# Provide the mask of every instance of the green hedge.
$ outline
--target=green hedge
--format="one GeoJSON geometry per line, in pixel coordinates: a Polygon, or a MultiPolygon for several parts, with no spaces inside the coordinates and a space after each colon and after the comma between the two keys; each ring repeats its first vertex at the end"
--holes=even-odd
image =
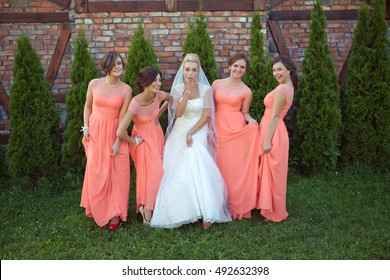
{"type": "Polygon", "coordinates": [[[369,164],[390,166],[390,149],[390,61],[387,46],[387,24],[385,18],[385,0],[376,0],[372,1],[373,13],[369,13],[368,7],[364,5],[359,10],[357,25],[353,39],[352,52],[348,66],[348,75],[342,93],[342,115],[343,119],[342,134],[342,151],[343,161],[347,163],[363,162],[369,164]]]}
{"type": "Polygon", "coordinates": [[[46,81],[39,57],[33,48],[28,38],[24,34],[17,39],[17,45],[15,54],[13,71],[14,81],[10,89],[10,120],[11,132],[9,140],[7,155],[9,163],[9,172],[13,180],[18,184],[28,187],[33,187],[40,179],[57,175],[59,159],[58,131],[59,123],[59,115],[49,83],[46,81]]]}
{"type": "Polygon", "coordinates": [[[310,30],[309,45],[305,52],[305,55],[302,67],[303,74],[299,81],[294,103],[297,109],[294,112],[293,121],[295,122],[293,154],[294,158],[297,162],[299,171],[306,174],[310,174],[324,169],[336,167],[338,157],[339,133],[341,122],[338,79],[327,44],[326,23],[326,19],[320,1],[317,0],[311,13],[311,23],[310,30]]]}

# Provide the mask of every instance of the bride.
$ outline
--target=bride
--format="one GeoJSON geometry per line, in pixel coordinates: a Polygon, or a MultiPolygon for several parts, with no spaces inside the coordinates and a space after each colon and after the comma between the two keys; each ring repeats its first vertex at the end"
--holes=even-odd
{"type": "Polygon", "coordinates": [[[214,128],[215,117],[213,95],[212,90],[202,69],[199,58],[196,54],[191,53],[186,55],[173,83],[170,98],[168,112],[169,123],[166,134],[166,140],[163,158],[164,173],[156,200],[153,217],[150,224],[152,227],[171,228],[179,227],[184,224],[195,222],[202,220],[204,229],[209,228],[212,223],[232,221],[228,208],[226,187],[221,174],[214,161],[214,150],[216,143],[214,128]]]}

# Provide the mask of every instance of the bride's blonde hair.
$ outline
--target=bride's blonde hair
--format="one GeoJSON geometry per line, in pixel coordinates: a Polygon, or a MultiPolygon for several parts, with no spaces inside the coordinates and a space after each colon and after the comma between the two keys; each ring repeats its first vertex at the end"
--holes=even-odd
{"type": "Polygon", "coordinates": [[[185,66],[183,65],[187,62],[196,62],[198,65],[200,69],[201,65],[200,60],[198,55],[194,53],[189,53],[187,54],[186,54],[183,60],[182,65],[185,66]]]}

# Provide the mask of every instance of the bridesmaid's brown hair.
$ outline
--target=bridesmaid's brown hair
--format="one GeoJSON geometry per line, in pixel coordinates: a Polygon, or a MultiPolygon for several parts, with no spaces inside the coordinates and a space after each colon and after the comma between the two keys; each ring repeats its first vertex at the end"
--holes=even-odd
{"type": "Polygon", "coordinates": [[[158,74],[162,78],[161,72],[151,67],[145,67],[141,69],[136,79],[136,83],[138,87],[139,91],[139,93],[143,92],[145,88],[146,87],[152,84],[155,80],[158,74]]]}
{"type": "Polygon", "coordinates": [[[114,51],[109,51],[111,52],[106,53],[102,59],[101,66],[104,71],[108,74],[110,73],[113,67],[114,67],[118,57],[120,58],[124,69],[124,61],[121,55],[118,53],[114,51]]]}
{"type": "Polygon", "coordinates": [[[240,52],[235,54],[229,59],[228,63],[228,67],[229,66],[233,65],[236,61],[240,60],[244,60],[246,64],[246,70],[248,73],[249,67],[249,60],[248,56],[244,53],[240,52]]]}

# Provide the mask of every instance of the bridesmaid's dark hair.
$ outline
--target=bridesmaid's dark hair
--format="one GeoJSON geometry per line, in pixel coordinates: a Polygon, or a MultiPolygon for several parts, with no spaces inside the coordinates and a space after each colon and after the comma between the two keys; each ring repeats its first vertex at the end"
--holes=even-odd
{"type": "Polygon", "coordinates": [[[233,65],[236,61],[240,60],[244,60],[246,64],[246,72],[248,72],[249,68],[249,59],[247,55],[244,53],[240,52],[235,54],[229,59],[228,63],[228,67],[229,66],[233,65]]]}
{"type": "Polygon", "coordinates": [[[104,71],[108,74],[110,73],[113,67],[114,67],[118,57],[120,58],[124,69],[124,61],[121,55],[118,53],[114,51],[109,51],[111,52],[107,52],[102,59],[101,66],[104,71]]]}
{"type": "Polygon", "coordinates": [[[139,93],[143,92],[145,88],[146,87],[152,84],[155,80],[158,74],[161,78],[162,80],[162,76],[160,71],[155,69],[151,67],[145,67],[141,69],[136,79],[136,83],[138,87],[139,91],[139,93]]]}
{"type": "Polygon", "coordinates": [[[272,66],[277,63],[280,62],[289,70],[293,73],[296,74],[296,68],[294,64],[289,56],[281,55],[280,56],[273,58],[272,62],[272,66]]]}
{"type": "MultiPolygon", "coordinates": [[[[280,55],[280,56],[273,58],[272,62],[272,66],[277,63],[280,62],[289,70],[290,70],[290,77],[295,88],[297,86],[298,78],[296,67],[289,56],[284,55],[280,55]]],[[[272,72],[272,69],[271,70],[272,72]]]]}

